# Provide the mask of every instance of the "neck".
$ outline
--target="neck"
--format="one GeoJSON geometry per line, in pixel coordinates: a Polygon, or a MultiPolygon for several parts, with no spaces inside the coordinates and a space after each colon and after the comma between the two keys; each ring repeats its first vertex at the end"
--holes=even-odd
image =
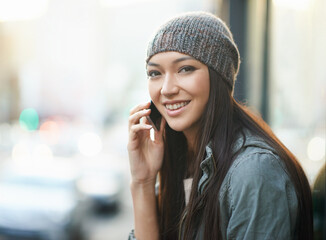
{"type": "Polygon", "coordinates": [[[187,142],[188,147],[188,151],[190,151],[195,152],[196,148],[195,146],[195,142],[197,138],[198,133],[200,130],[200,121],[197,121],[190,127],[184,130],[183,133],[185,135],[187,142]]]}
{"type": "Polygon", "coordinates": [[[186,138],[188,147],[188,152],[194,152],[195,148],[195,143],[197,132],[198,131],[196,131],[192,129],[192,130],[185,131],[183,132],[186,138]]]}

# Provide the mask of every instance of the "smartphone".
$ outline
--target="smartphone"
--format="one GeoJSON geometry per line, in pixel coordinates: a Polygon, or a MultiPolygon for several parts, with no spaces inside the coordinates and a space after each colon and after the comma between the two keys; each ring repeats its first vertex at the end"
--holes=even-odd
{"type": "Polygon", "coordinates": [[[151,101],[150,107],[151,111],[150,115],[146,117],[148,118],[147,119],[156,131],[159,131],[160,129],[160,127],[162,116],[158,110],[157,109],[153,102],[151,101]]]}

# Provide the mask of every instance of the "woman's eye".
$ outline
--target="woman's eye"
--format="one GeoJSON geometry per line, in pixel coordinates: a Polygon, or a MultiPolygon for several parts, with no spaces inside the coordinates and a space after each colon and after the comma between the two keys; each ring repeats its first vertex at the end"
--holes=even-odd
{"type": "Polygon", "coordinates": [[[195,67],[189,66],[184,66],[186,67],[182,67],[179,72],[183,73],[181,72],[188,72],[196,70],[195,69],[195,67]]]}
{"type": "Polygon", "coordinates": [[[147,73],[148,77],[155,77],[161,74],[159,73],[161,72],[155,71],[150,71],[147,73]]]}

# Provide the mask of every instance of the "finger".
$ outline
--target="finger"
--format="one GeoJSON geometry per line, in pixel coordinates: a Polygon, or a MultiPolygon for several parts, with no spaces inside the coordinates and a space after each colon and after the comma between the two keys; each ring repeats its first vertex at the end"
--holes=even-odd
{"type": "Polygon", "coordinates": [[[140,123],[149,124],[150,126],[150,124],[147,119],[147,116],[150,116],[148,115],[139,119],[141,120],[139,121],[140,123]]]}
{"type": "Polygon", "coordinates": [[[149,116],[151,110],[149,109],[145,109],[141,110],[129,116],[129,130],[131,126],[135,124],[139,124],[140,123],[140,119],[144,117],[149,116]]]}
{"type": "Polygon", "coordinates": [[[149,108],[150,104],[150,102],[146,102],[148,103],[143,103],[138,105],[134,107],[130,110],[130,115],[132,115],[137,112],[141,110],[149,108]]]}
{"type": "Polygon", "coordinates": [[[132,125],[130,129],[129,136],[132,141],[136,139],[138,135],[141,131],[145,131],[147,130],[148,132],[147,133],[149,137],[149,133],[148,129],[149,130],[153,127],[151,125],[145,124],[135,124],[137,125],[132,125]]]}
{"type": "MultiPolygon", "coordinates": [[[[151,125],[151,124],[147,117],[143,117],[145,118],[142,118],[143,123],[150,125],[151,125]]],[[[150,113],[147,115],[150,116],[150,113]]],[[[150,111],[151,113],[151,110],[150,111]]]]}

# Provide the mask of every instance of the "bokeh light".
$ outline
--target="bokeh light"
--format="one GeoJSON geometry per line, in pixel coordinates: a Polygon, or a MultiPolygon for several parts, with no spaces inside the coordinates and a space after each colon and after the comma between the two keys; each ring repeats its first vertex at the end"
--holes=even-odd
{"type": "Polygon", "coordinates": [[[33,150],[33,154],[32,154],[34,162],[35,161],[51,161],[53,158],[53,154],[51,149],[45,144],[37,144],[33,150]]]}
{"type": "Polygon", "coordinates": [[[54,121],[48,120],[50,121],[46,121],[40,125],[40,138],[45,142],[48,144],[53,145],[58,143],[60,134],[59,131],[60,133],[59,125],[54,121]]]}
{"type": "Polygon", "coordinates": [[[277,5],[275,6],[284,7],[289,9],[298,10],[307,10],[313,2],[312,0],[273,0],[273,4],[277,5]]]}
{"type": "Polygon", "coordinates": [[[84,134],[79,138],[78,145],[79,150],[83,155],[88,156],[94,156],[101,152],[102,148],[102,141],[100,137],[96,134],[91,132],[89,132],[84,134]]]}
{"type": "Polygon", "coordinates": [[[307,152],[309,159],[314,161],[318,161],[324,158],[325,156],[325,145],[326,143],[324,138],[319,137],[315,137],[310,140],[310,141],[307,148],[307,152]]]}
{"type": "Polygon", "coordinates": [[[22,0],[0,0],[0,21],[14,21],[27,20],[34,19],[40,17],[46,13],[48,6],[48,0],[28,0],[30,1],[22,0]]]}
{"type": "Polygon", "coordinates": [[[23,143],[18,143],[16,144],[15,144],[12,150],[12,160],[17,163],[22,162],[29,161],[31,158],[31,153],[27,145],[23,143]]]}
{"type": "Polygon", "coordinates": [[[33,131],[37,129],[39,122],[39,118],[38,114],[35,109],[31,108],[29,108],[23,110],[20,115],[19,121],[21,128],[22,128],[29,131],[33,131]]]}

